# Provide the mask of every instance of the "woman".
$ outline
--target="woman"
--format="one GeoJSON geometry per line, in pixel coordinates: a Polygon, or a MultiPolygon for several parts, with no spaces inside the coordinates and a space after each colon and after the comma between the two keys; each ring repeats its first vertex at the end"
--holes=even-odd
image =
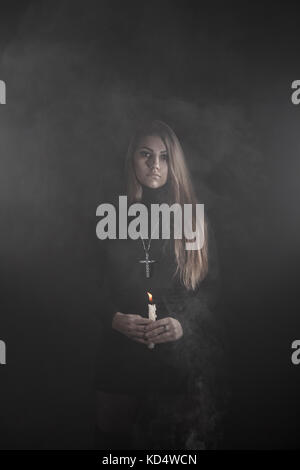
{"type": "Polygon", "coordinates": [[[181,146],[173,130],[162,121],[154,121],[141,126],[133,137],[128,150],[126,162],[126,174],[128,203],[141,202],[148,208],[149,220],[149,238],[107,240],[99,242],[102,250],[102,271],[103,277],[100,318],[102,335],[99,345],[96,382],[97,396],[97,447],[103,449],[198,449],[216,447],[218,420],[216,385],[218,376],[217,364],[222,352],[212,320],[211,308],[214,304],[218,287],[218,273],[215,250],[211,230],[206,221],[203,227],[197,224],[193,210],[193,228],[204,232],[204,243],[201,249],[185,250],[186,238],[174,239],[171,228],[171,239],[162,239],[161,226],[151,226],[151,204],[197,204],[196,198],[181,146]],[[156,308],[157,319],[153,321],[148,318],[148,301],[147,292],[151,292],[156,308]],[[147,253],[150,261],[150,274],[146,275],[145,258],[147,253]],[[148,347],[151,342],[154,348],[148,347]]]}

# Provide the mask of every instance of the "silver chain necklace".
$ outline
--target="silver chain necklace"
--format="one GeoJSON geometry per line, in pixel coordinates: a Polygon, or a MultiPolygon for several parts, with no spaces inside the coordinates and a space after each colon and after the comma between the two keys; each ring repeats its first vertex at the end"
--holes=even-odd
{"type": "Polygon", "coordinates": [[[151,234],[149,242],[147,248],[145,245],[143,237],[140,235],[142,242],[145,255],[145,259],[141,260],[139,260],[140,263],[144,263],[145,265],[145,272],[146,278],[150,278],[151,276],[150,269],[150,265],[156,262],[157,261],[149,259],[149,252],[151,244],[152,237],[155,230],[159,222],[160,221],[158,221],[151,234]]]}

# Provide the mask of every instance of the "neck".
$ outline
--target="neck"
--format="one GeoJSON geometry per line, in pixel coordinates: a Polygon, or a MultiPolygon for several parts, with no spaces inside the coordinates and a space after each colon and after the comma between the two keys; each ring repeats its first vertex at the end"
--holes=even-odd
{"type": "Polygon", "coordinates": [[[157,188],[151,188],[142,184],[142,198],[141,202],[146,205],[153,204],[159,204],[164,202],[168,202],[169,191],[169,187],[168,183],[166,183],[162,186],[157,188]]]}

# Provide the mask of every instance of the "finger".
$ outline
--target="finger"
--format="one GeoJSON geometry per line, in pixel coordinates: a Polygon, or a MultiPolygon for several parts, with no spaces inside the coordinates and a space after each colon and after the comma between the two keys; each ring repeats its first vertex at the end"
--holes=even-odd
{"type": "Polygon", "coordinates": [[[131,334],[140,333],[143,335],[147,330],[147,324],[141,324],[143,325],[138,324],[135,322],[130,322],[128,325],[128,330],[131,334]]]}
{"type": "Polygon", "coordinates": [[[148,325],[154,322],[153,321],[153,320],[148,319],[150,318],[145,318],[138,316],[140,318],[135,319],[135,324],[140,325],[148,325]]]}
{"type": "Polygon", "coordinates": [[[176,338],[168,332],[163,334],[152,338],[151,341],[152,342],[155,344],[163,343],[172,341],[176,340],[174,339],[176,338]]]}
{"type": "Polygon", "coordinates": [[[144,326],[140,327],[136,327],[136,325],[131,323],[127,325],[126,329],[124,329],[124,332],[127,336],[132,337],[136,336],[139,337],[143,338],[145,334],[144,326]]]}
{"type": "Polygon", "coordinates": [[[162,335],[165,331],[165,327],[163,326],[161,326],[155,329],[150,331],[151,332],[146,332],[145,335],[147,339],[151,339],[159,335],[162,335]]]}
{"type": "Polygon", "coordinates": [[[155,336],[151,338],[151,342],[156,343],[162,343],[171,341],[175,341],[177,339],[176,335],[176,331],[173,329],[169,329],[168,331],[164,331],[162,334],[155,336]]]}
{"type": "Polygon", "coordinates": [[[135,331],[139,331],[143,333],[146,333],[147,329],[146,325],[134,325],[134,329],[135,331]]]}
{"type": "Polygon", "coordinates": [[[151,332],[149,331],[155,330],[155,329],[165,325],[168,325],[169,323],[167,319],[160,319],[162,320],[158,320],[151,323],[146,327],[146,332],[151,332]]]}
{"type": "Polygon", "coordinates": [[[146,339],[144,330],[140,331],[138,331],[135,329],[131,331],[130,334],[132,336],[146,339]]]}

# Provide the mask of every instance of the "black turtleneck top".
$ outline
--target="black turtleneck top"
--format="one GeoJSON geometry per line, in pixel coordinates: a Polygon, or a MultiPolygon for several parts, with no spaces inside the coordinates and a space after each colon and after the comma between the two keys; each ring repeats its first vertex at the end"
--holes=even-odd
{"type": "MultiPolygon", "coordinates": [[[[209,377],[214,366],[213,359],[216,349],[216,331],[213,319],[213,312],[218,290],[218,276],[217,255],[212,231],[208,224],[209,272],[195,292],[188,291],[180,282],[178,275],[174,276],[176,264],[172,240],[152,239],[149,254],[155,261],[150,279],[145,278],[145,265],[138,262],[146,257],[141,239],[106,240],[97,242],[100,248],[101,272],[101,290],[99,290],[99,309],[100,333],[98,349],[95,385],[97,389],[117,393],[144,394],[153,390],[172,394],[185,393],[193,389],[196,377],[209,377]],[[183,336],[178,340],[154,345],[154,349],[149,349],[146,345],[132,340],[112,328],[112,317],[118,311],[127,314],[138,314],[148,318],[148,300],[147,291],[152,293],[158,319],[170,316],[180,321],[183,329],[183,336]]],[[[142,202],[150,209],[152,203],[168,202],[168,185],[154,189],[143,186],[142,202]]],[[[145,239],[146,247],[149,240],[145,239]]]]}

